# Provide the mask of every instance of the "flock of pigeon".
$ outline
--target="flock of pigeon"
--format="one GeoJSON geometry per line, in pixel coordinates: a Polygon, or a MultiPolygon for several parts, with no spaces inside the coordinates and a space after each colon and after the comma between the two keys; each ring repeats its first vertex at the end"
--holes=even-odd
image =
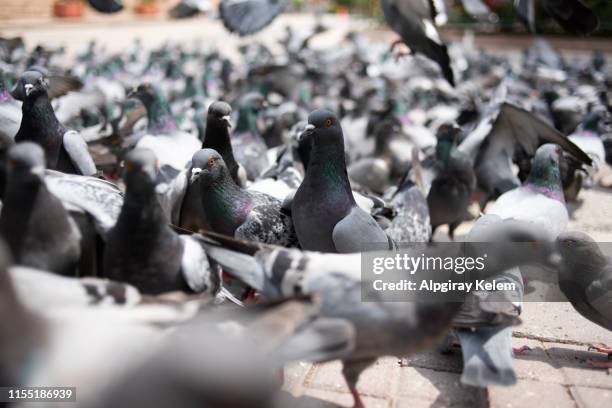
{"type": "MultiPolygon", "coordinates": [[[[255,41],[241,46],[239,63],[216,50],[171,43],[146,51],[138,41],[116,55],[93,43],[71,60],[63,50],[40,45],[29,50],[20,38],[0,38],[0,235],[6,244],[0,254],[0,385],[76,385],[80,406],[278,407],[279,373],[287,362],[340,360],[356,407],[363,407],[356,385],[361,372],[383,355],[406,356],[435,348],[451,334],[460,343],[464,364],[462,383],[479,387],[516,384],[510,333],[521,312],[522,287],[519,266],[537,262],[558,276],[559,287],[580,315],[612,331],[612,266],[593,239],[581,232],[566,231],[569,218],[566,203],[594,184],[593,173],[612,160],[612,126],[608,96],[612,72],[600,52],[589,58],[569,61],[540,39],[515,62],[477,50],[469,39],[443,48],[447,65],[432,57],[431,48],[410,42],[417,38],[384,0],[385,15],[413,51],[435,60],[396,57],[387,45],[373,43],[357,31],[348,34],[342,44],[315,50],[310,42],[326,28],[287,29],[280,54],[255,41]],[[430,242],[436,228],[447,225],[450,239],[463,221],[474,221],[468,234],[459,240],[470,242],[539,242],[520,257],[498,254],[481,275],[520,283],[514,300],[488,302],[489,293],[472,293],[465,302],[362,302],[361,251],[411,249],[405,244],[430,242]]],[[[425,245],[412,251],[433,255],[443,249],[425,245]]],[[[597,361],[592,366],[610,368],[610,361],[597,361]]]]}

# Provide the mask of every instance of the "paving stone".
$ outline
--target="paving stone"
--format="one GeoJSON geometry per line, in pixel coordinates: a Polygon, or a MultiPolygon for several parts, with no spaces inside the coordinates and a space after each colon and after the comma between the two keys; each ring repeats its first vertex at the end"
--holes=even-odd
{"type": "MultiPolygon", "coordinates": [[[[320,408],[353,407],[353,399],[351,394],[342,392],[343,393],[316,389],[306,389],[304,395],[297,399],[297,405],[291,405],[291,408],[295,407],[302,408],[320,408]],[[299,405],[303,403],[304,405],[299,405]]],[[[362,401],[367,408],[390,408],[390,401],[386,398],[377,398],[362,395],[362,401]]]]}
{"type": "Polygon", "coordinates": [[[513,331],[551,340],[566,341],[570,340],[585,343],[597,343],[612,344],[612,333],[605,329],[589,321],[578,314],[569,302],[525,302],[523,305],[523,311],[521,317],[523,320],[522,324],[513,331]]]}
{"type": "Polygon", "coordinates": [[[601,353],[589,352],[585,346],[578,346],[566,344],[550,343],[545,343],[545,346],[555,366],[564,374],[566,384],[590,387],[595,387],[612,389],[612,375],[609,375],[606,370],[592,368],[588,365],[587,360],[592,359],[606,359],[606,355],[601,353]]]}
{"type": "Polygon", "coordinates": [[[515,355],[514,366],[518,379],[524,379],[561,384],[565,384],[565,378],[562,372],[554,365],[553,361],[547,353],[544,344],[539,341],[521,338],[513,338],[513,347],[529,346],[532,349],[524,351],[515,355]]]}
{"type": "Polygon", "coordinates": [[[536,406],[540,408],[575,408],[575,403],[568,390],[565,386],[557,384],[548,383],[544,383],[528,380],[519,380],[516,385],[509,387],[494,386],[488,387],[488,399],[490,408],[519,408],[536,406]]]}
{"type": "Polygon", "coordinates": [[[591,408],[612,407],[612,390],[600,389],[601,388],[578,387],[571,387],[570,390],[579,407],[582,408],[591,408]]]}
{"type": "Polygon", "coordinates": [[[286,366],[284,372],[284,381],[283,388],[287,390],[292,390],[302,385],[306,375],[312,366],[312,363],[301,362],[297,362],[286,366]]]}
{"type": "Polygon", "coordinates": [[[448,353],[443,354],[437,351],[425,353],[421,353],[408,357],[404,359],[406,365],[413,367],[427,368],[440,371],[448,371],[457,373],[461,373],[463,361],[462,360],[461,350],[457,348],[448,353]]]}
{"type": "Polygon", "coordinates": [[[484,390],[464,386],[460,384],[460,374],[433,370],[428,368],[408,367],[403,367],[400,371],[397,395],[398,399],[415,400],[424,400],[429,402],[438,406],[459,405],[466,405],[475,406],[481,401],[484,390]]]}
{"type": "MultiPolygon", "coordinates": [[[[397,363],[397,359],[392,357],[379,358],[379,360],[361,374],[357,387],[361,395],[380,397],[388,397],[392,392],[394,383],[399,367],[397,363]]],[[[341,362],[333,362],[318,366],[316,373],[311,378],[307,380],[306,386],[310,388],[329,391],[349,393],[348,388],[341,373],[341,362]]]]}

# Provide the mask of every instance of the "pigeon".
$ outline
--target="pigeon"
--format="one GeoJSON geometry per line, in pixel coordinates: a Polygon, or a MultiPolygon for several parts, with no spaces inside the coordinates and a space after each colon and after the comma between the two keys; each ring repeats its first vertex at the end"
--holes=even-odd
{"type": "Polygon", "coordinates": [[[413,167],[416,173],[415,177],[416,179],[416,185],[409,176],[410,172],[407,171],[398,184],[396,188],[388,190],[384,198],[389,203],[395,214],[385,232],[401,248],[403,243],[425,243],[431,240],[432,232],[429,209],[427,204],[427,200],[419,186],[422,182],[420,175],[420,164],[418,161],[418,149],[413,149],[413,167]]]}
{"type": "Polygon", "coordinates": [[[175,290],[199,292],[208,291],[214,292],[219,290],[218,277],[211,266],[205,253],[200,245],[188,236],[180,236],[172,230],[157,198],[155,189],[156,171],[156,158],[153,152],[145,149],[136,149],[127,154],[124,179],[126,186],[126,193],[124,203],[116,225],[109,231],[104,256],[104,277],[132,284],[142,292],[148,294],[155,294],[175,290]]]}
{"type": "Polygon", "coordinates": [[[477,186],[485,193],[480,202],[482,209],[489,200],[497,198],[501,194],[519,186],[520,182],[512,166],[512,160],[517,151],[523,150],[530,158],[542,140],[559,145],[577,160],[588,165],[592,163],[591,159],[578,147],[559,132],[531,113],[509,102],[504,102],[507,84],[502,83],[496,91],[495,99],[484,116],[473,131],[469,133],[457,148],[468,155],[472,160],[477,179],[477,186]]]}
{"type": "MultiPolygon", "coordinates": [[[[597,243],[591,237],[584,233],[576,231],[566,231],[558,236],[557,240],[563,260],[558,275],[559,287],[577,312],[590,321],[612,332],[612,266],[609,259],[603,254],[597,243]]],[[[612,368],[612,362],[591,360],[590,364],[595,367],[604,368],[612,368]]],[[[595,346],[595,350],[612,355],[612,348],[595,346]]]]}
{"type": "MultiPolygon", "coordinates": [[[[452,320],[459,311],[461,303],[429,300],[413,301],[385,302],[380,292],[375,292],[362,275],[362,254],[334,254],[287,249],[239,242],[221,236],[209,235],[214,239],[219,239],[220,244],[206,246],[207,253],[224,268],[227,273],[238,278],[260,292],[263,299],[285,298],[304,294],[314,296],[321,302],[319,317],[343,319],[352,324],[355,332],[354,347],[341,359],[343,363],[342,373],[348,385],[357,407],[363,407],[356,385],[361,373],[379,357],[386,355],[407,355],[435,348],[442,336],[450,329],[452,320]],[[362,296],[372,296],[365,303],[362,296]]],[[[501,251],[494,257],[489,257],[482,277],[490,277],[510,267],[524,263],[539,262],[556,265],[554,260],[556,252],[553,243],[543,243],[538,248],[523,252],[519,256],[501,251]]],[[[501,227],[489,230],[477,237],[485,242],[495,236],[500,242],[518,240],[540,240],[544,238],[537,227],[523,224],[507,223],[501,227]]],[[[449,247],[430,246],[407,251],[414,256],[444,256],[449,254],[449,247]]],[[[322,353],[316,361],[325,361],[335,358],[322,353]]],[[[471,247],[466,247],[465,251],[471,251],[471,247]]]]}
{"type": "Polygon", "coordinates": [[[583,4],[581,0],[544,0],[543,7],[556,21],[565,31],[572,33],[584,35],[594,32],[599,26],[599,20],[593,11],[583,4]]]}
{"type": "Polygon", "coordinates": [[[208,12],[211,8],[211,3],[207,0],[181,0],[173,7],[168,11],[169,17],[176,19],[190,18],[199,14],[208,12]]]}
{"type": "Polygon", "coordinates": [[[396,32],[413,53],[422,55],[438,64],[445,79],[454,87],[454,77],[446,45],[441,42],[434,23],[439,12],[436,2],[425,0],[408,1],[396,0],[383,0],[381,4],[385,20],[392,30],[396,32]]]}
{"type": "Polygon", "coordinates": [[[3,75],[0,73],[0,137],[14,139],[19,129],[22,117],[22,115],[20,103],[13,98],[6,87],[6,81],[3,75]]]}
{"type": "Polygon", "coordinates": [[[267,26],[280,14],[284,11],[290,2],[287,0],[223,0],[219,2],[219,13],[223,23],[227,30],[242,36],[251,35],[261,30],[267,26]]]}
{"type": "Polygon", "coordinates": [[[211,149],[203,149],[193,156],[191,172],[191,185],[200,189],[200,203],[212,231],[241,239],[284,246],[297,246],[297,239],[291,217],[283,208],[280,200],[266,194],[243,189],[234,182],[224,161],[220,154],[211,149]]]}
{"type": "Polygon", "coordinates": [[[147,110],[147,134],[139,138],[135,144],[136,148],[148,149],[154,152],[159,162],[161,180],[167,182],[174,178],[187,164],[193,153],[199,149],[199,140],[195,137],[178,129],[176,122],[169,109],[166,101],[162,94],[149,83],[143,83],[127,95],[131,98],[135,98],[141,101],[147,110]]]}
{"type": "Polygon", "coordinates": [[[122,0],[88,0],[89,5],[97,11],[103,13],[110,14],[118,12],[123,10],[123,5],[122,0]]]}
{"type": "Polygon", "coordinates": [[[237,163],[234,156],[232,144],[230,139],[229,130],[231,126],[231,109],[230,105],[221,101],[212,103],[209,107],[207,117],[205,137],[201,147],[203,149],[212,149],[221,154],[233,180],[240,186],[246,186],[246,171],[241,165],[237,163]]]}
{"type": "MultiPolygon", "coordinates": [[[[460,342],[463,359],[463,368],[460,383],[475,387],[485,387],[491,385],[500,385],[507,386],[515,384],[517,379],[513,364],[512,326],[518,324],[521,310],[520,303],[522,299],[524,289],[519,267],[514,267],[494,277],[496,282],[514,284],[515,290],[507,290],[502,292],[481,290],[472,291],[453,320],[454,334],[460,342]]],[[[494,215],[484,215],[477,220],[464,240],[468,242],[477,242],[486,232],[499,228],[504,222],[501,217],[494,215]]],[[[525,231],[530,227],[525,226],[525,231]]]]}
{"type": "Polygon", "coordinates": [[[80,244],[81,235],[77,226],[71,219],[61,201],[50,192],[44,181],[45,161],[44,152],[40,146],[31,142],[24,142],[16,145],[10,149],[7,160],[8,176],[4,203],[0,217],[0,234],[6,241],[16,263],[69,276],[76,274],[81,251],[80,244]]]}
{"type": "Polygon", "coordinates": [[[22,75],[11,93],[14,98],[22,101],[22,119],[19,130],[15,136],[15,142],[30,141],[38,143],[44,150],[48,168],[74,174],[94,175],[97,171],[83,139],[78,132],[66,129],[58,120],[50,103],[47,91],[48,87],[46,78],[38,71],[26,71],[22,75]]]}
{"type": "Polygon", "coordinates": [[[311,150],[305,176],[292,201],[291,213],[300,245],[303,249],[326,252],[356,252],[371,249],[385,249],[393,247],[393,242],[369,214],[357,206],[348,179],[345,162],[343,135],[339,120],[333,112],[325,110],[315,110],[309,116],[305,137],[311,140],[311,150]]]}
{"type": "Polygon", "coordinates": [[[258,93],[248,93],[240,99],[237,123],[231,137],[232,150],[237,162],[243,166],[246,172],[247,179],[254,180],[265,170],[269,167],[266,144],[258,128],[258,122],[260,117],[260,113],[266,105],[264,97],[258,93]]]}
{"type": "Polygon", "coordinates": [[[467,217],[467,209],[471,200],[471,195],[476,186],[476,177],[469,156],[456,148],[457,142],[461,129],[451,125],[443,125],[438,130],[438,141],[434,161],[429,169],[423,163],[423,172],[429,171],[435,174],[428,190],[427,199],[431,221],[432,233],[441,225],[449,224],[449,237],[454,238],[454,231],[467,217]]]}
{"type": "Polygon", "coordinates": [[[531,171],[525,183],[521,186],[502,194],[485,213],[497,215],[503,219],[513,219],[526,221],[539,225],[547,235],[550,240],[554,240],[567,226],[569,219],[561,184],[559,162],[561,151],[559,146],[549,143],[541,146],[536,150],[531,171]]]}
{"type": "Polygon", "coordinates": [[[605,151],[601,135],[612,132],[612,121],[608,112],[600,110],[594,110],[586,115],[582,122],[574,132],[567,137],[593,160],[593,165],[595,169],[599,169],[605,161],[605,151]]]}

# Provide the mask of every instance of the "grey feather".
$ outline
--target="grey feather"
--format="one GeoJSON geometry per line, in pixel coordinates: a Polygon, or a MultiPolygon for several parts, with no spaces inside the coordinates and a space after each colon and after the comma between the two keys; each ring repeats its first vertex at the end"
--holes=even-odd
{"type": "Polygon", "coordinates": [[[68,154],[73,165],[82,175],[90,176],[96,174],[97,171],[94,163],[87,149],[87,145],[79,133],[75,131],[67,131],[63,137],[63,144],[64,148],[68,154]]]}

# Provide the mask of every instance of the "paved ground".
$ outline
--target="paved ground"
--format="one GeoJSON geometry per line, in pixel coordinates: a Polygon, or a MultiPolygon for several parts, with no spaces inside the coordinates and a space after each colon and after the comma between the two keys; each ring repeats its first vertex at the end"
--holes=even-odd
{"type": "MultiPolygon", "coordinates": [[[[518,385],[508,388],[494,387],[484,390],[462,387],[459,382],[461,363],[460,353],[443,356],[435,352],[409,357],[407,367],[400,367],[395,358],[384,358],[364,373],[358,385],[368,408],[383,407],[462,406],[520,407],[538,404],[541,408],[588,407],[612,407],[612,375],[599,370],[589,369],[586,359],[606,357],[586,350],[589,343],[606,343],[612,346],[612,334],[580,317],[568,303],[526,303],[524,308],[522,325],[516,327],[514,340],[517,346],[526,345],[533,349],[516,357],[516,367],[519,378],[518,385]]],[[[135,36],[142,38],[144,47],[157,45],[169,38],[182,42],[200,40],[211,46],[222,47],[229,52],[238,44],[249,40],[228,37],[220,23],[202,19],[179,22],[168,22],[157,19],[137,21],[117,18],[108,21],[98,17],[87,21],[63,24],[47,21],[27,21],[2,23],[1,35],[23,35],[29,44],[41,42],[67,45],[71,53],[83,47],[94,38],[112,50],[124,49],[135,36]]],[[[351,398],[341,376],[339,362],[321,365],[295,364],[286,371],[286,407],[333,407],[350,405],[351,398]]],[[[612,242],[612,192],[600,188],[581,192],[579,205],[573,205],[570,228],[587,232],[600,241],[612,242]]],[[[341,38],[348,28],[357,26],[368,29],[373,36],[386,40],[391,36],[366,23],[350,23],[347,19],[325,18],[332,30],[314,41],[315,46],[328,44],[341,38]]],[[[272,27],[255,37],[270,44],[282,35],[284,26],[290,24],[296,27],[313,25],[312,19],[302,16],[291,16],[278,19],[272,27]]],[[[516,51],[529,43],[530,39],[518,38],[506,39],[488,36],[477,39],[477,43],[500,52],[516,51]]],[[[573,41],[556,42],[558,46],[572,52],[592,48],[593,42],[573,41]]],[[[612,43],[596,42],[610,52],[612,43]]]]}

